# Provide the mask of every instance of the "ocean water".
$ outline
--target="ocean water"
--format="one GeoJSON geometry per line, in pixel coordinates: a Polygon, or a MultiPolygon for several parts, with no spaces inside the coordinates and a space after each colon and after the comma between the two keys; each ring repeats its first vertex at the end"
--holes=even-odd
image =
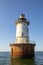
{"type": "Polygon", "coordinates": [[[30,58],[18,59],[12,59],[10,56],[10,52],[0,52],[0,65],[43,65],[43,52],[35,52],[35,57],[34,58],[30,58]]]}

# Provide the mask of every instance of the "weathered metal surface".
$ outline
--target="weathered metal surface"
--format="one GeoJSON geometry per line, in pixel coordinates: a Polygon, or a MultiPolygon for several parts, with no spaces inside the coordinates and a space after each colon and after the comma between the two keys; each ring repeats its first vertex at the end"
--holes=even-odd
{"type": "Polygon", "coordinates": [[[11,57],[16,58],[29,57],[33,57],[34,55],[34,50],[35,44],[10,44],[11,50],[11,54],[10,52],[11,56],[11,57]]]}

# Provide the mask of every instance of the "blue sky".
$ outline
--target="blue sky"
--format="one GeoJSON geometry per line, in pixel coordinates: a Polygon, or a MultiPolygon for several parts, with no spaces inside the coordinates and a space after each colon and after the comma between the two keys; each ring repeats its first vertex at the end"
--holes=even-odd
{"type": "Polygon", "coordinates": [[[0,0],[0,51],[10,51],[10,45],[9,47],[10,43],[11,43],[15,40],[16,32],[16,27],[15,23],[17,19],[18,19],[20,14],[23,13],[27,16],[25,17],[30,20],[29,32],[30,40],[36,41],[35,42],[36,45],[35,50],[38,51],[43,51],[43,0],[0,0]]]}

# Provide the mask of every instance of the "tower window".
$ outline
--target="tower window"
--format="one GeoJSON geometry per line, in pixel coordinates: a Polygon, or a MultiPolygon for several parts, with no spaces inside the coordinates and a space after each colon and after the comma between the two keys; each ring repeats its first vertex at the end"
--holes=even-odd
{"type": "Polygon", "coordinates": [[[23,37],[23,32],[22,35],[23,37]]]}
{"type": "Polygon", "coordinates": [[[27,42],[28,42],[27,38],[26,41],[27,42]]]}
{"type": "Polygon", "coordinates": [[[27,27],[27,31],[28,33],[28,29],[27,27]]]}

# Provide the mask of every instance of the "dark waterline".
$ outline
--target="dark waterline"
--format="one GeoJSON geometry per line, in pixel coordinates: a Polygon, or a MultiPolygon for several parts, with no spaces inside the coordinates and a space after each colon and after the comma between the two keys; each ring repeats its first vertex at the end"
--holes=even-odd
{"type": "Polygon", "coordinates": [[[14,59],[10,58],[10,53],[8,52],[0,52],[0,65],[43,65],[43,52],[42,51],[40,52],[35,52],[35,57],[34,58],[30,58],[18,59],[14,59]]]}

